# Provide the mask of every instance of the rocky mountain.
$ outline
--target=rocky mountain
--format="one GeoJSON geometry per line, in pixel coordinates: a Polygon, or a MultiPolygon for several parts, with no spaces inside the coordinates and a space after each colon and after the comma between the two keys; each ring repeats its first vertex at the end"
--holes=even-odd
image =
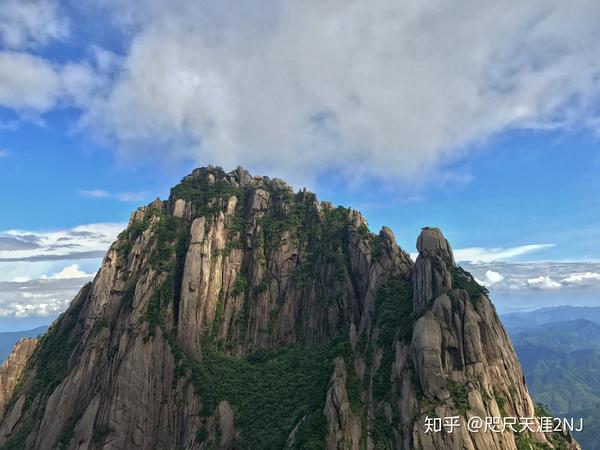
{"type": "Polygon", "coordinates": [[[0,366],[0,420],[1,420],[8,404],[12,397],[16,387],[23,374],[29,358],[32,354],[37,344],[37,339],[23,338],[17,342],[9,356],[0,366]]]}
{"type": "Polygon", "coordinates": [[[43,326],[32,329],[20,331],[10,332],[0,332],[0,362],[2,362],[8,357],[16,343],[23,338],[27,338],[36,337],[42,334],[47,330],[47,326],[43,326]]]}
{"type": "Polygon", "coordinates": [[[497,449],[580,448],[567,433],[467,431],[466,419],[473,416],[534,417],[535,411],[514,349],[485,291],[470,275],[455,265],[451,248],[439,229],[424,228],[416,243],[420,254],[414,264],[387,227],[373,235],[359,212],[318,201],[311,192],[294,192],[283,180],[252,176],[241,168],[229,173],[212,167],[196,169],[171,191],[168,201],[157,200],[133,213],[128,227],[110,248],[93,282],[83,287],[69,307],[32,349],[17,347],[0,374],[20,374],[5,386],[7,401],[0,405],[0,449],[215,449],[362,449],[497,449]],[[433,433],[426,429],[425,418],[458,416],[459,428],[433,433]]]}

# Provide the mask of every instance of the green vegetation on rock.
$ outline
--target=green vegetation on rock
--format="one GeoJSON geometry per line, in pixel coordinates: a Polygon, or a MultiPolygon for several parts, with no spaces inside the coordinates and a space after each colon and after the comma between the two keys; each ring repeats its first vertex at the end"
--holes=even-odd
{"type": "Polygon", "coordinates": [[[174,199],[182,199],[188,202],[191,202],[195,209],[196,216],[203,216],[210,217],[225,209],[226,204],[221,203],[217,200],[222,199],[225,203],[230,197],[235,196],[239,199],[243,197],[241,189],[232,185],[224,179],[225,173],[220,167],[209,169],[200,169],[201,173],[200,177],[196,178],[185,178],[176,186],[171,189],[171,197],[174,199]],[[210,172],[215,178],[214,183],[211,184],[207,182],[206,177],[210,172]]]}
{"type": "Polygon", "coordinates": [[[471,274],[459,266],[455,266],[453,270],[452,279],[453,288],[466,290],[472,302],[476,302],[481,296],[489,296],[489,292],[486,287],[483,286],[478,283],[471,274]]]}
{"type": "Polygon", "coordinates": [[[458,383],[452,380],[447,380],[447,387],[453,401],[460,415],[465,416],[467,412],[470,408],[468,400],[468,395],[466,387],[464,384],[458,383]]]}
{"type": "Polygon", "coordinates": [[[392,276],[388,281],[379,288],[375,301],[375,326],[379,331],[376,345],[384,351],[380,367],[373,382],[373,396],[376,401],[383,400],[390,392],[390,381],[391,371],[395,354],[393,343],[396,339],[401,342],[409,342],[412,336],[413,320],[413,306],[412,302],[413,292],[412,283],[408,280],[403,280],[392,276]]]}
{"type": "MultiPolygon", "coordinates": [[[[295,448],[310,449],[322,448],[325,430],[325,419],[323,415],[327,386],[333,367],[333,358],[347,352],[347,345],[341,344],[323,347],[307,347],[295,346],[275,351],[260,350],[244,358],[230,357],[210,348],[206,351],[201,362],[189,357],[172,338],[168,338],[177,364],[177,372],[180,376],[190,372],[192,381],[202,400],[202,416],[212,415],[220,401],[226,400],[233,406],[236,416],[236,427],[240,432],[239,448],[254,449],[280,449],[285,447],[286,439],[296,425],[300,424],[296,437],[295,448]]],[[[208,434],[201,432],[203,438],[208,434]]]]}

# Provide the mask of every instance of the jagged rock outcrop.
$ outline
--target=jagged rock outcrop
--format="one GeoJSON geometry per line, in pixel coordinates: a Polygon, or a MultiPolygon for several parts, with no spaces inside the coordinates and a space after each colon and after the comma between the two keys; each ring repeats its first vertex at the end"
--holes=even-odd
{"type": "Polygon", "coordinates": [[[37,339],[33,338],[23,338],[17,342],[9,356],[0,366],[0,420],[2,420],[5,410],[22,375],[29,358],[33,352],[37,344],[37,339]]]}
{"type": "Polygon", "coordinates": [[[173,189],[167,201],[157,200],[133,213],[128,227],[108,251],[93,282],[83,287],[70,306],[41,339],[15,381],[3,386],[6,409],[0,423],[0,448],[48,449],[247,448],[280,448],[517,449],[515,438],[551,445],[557,441],[578,449],[569,437],[535,433],[468,433],[463,423],[472,414],[533,416],[534,412],[513,348],[484,289],[455,264],[450,246],[439,229],[425,228],[416,243],[420,254],[415,264],[398,245],[389,227],[375,235],[359,212],[320,201],[306,190],[295,192],[281,180],[252,176],[241,168],[229,173],[210,167],[195,170],[173,189]],[[464,426],[454,433],[425,433],[424,418],[435,413],[438,417],[458,415],[464,426]]]}
{"type": "Polygon", "coordinates": [[[431,301],[446,292],[452,290],[452,277],[450,270],[454,265],[453,255],[450,246],[438,228],[433,228],[425,227],[422,231],[417,240],[417,248],[419,254],[415,263],[414,280],[415,289],[414,292],[414,306],[417,313],[427,308],[431,301]]]}
{"type": "MultiPolygon", "coordinates": [[[[413,431],[414,447],[419,448],[457,448],[518,449],[517,444],[525,438],[509,430],[502,432],[488,431],[468,432],[467,421],[468,417],[535,417],[533,428],[537,429],[539,424],[534,406],[526,388],[523,373],[512,345],[484,289],[467,273],[455,265],[451,248],[439,229],[424,228],[417,242],[419,252],[413,277],[415,292],[415,307],[420,314],[415,323],[410,347],[414,368],[419,377],[423,397],[420,403],[425,403],[439,417],[460,416],[460,433],[425,433],[423,423],[418,421],[413,431]]],[[[555,435],[547,436],[539,432],[534,432],[527,436],[532,445],[550,445],[550,441],[563,438],[555,435]]],[[[577,444],[571,443],[569,448],[578,448],[577,444]]]]}

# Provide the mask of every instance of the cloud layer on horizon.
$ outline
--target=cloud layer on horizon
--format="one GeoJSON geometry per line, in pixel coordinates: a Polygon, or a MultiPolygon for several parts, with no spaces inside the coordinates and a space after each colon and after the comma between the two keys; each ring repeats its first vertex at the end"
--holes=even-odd
{"type": "Polygon", "coordinates": [[[77,292],[92,277],[86,276],[84,277],[56,277],[18,282],[10,282],[0,281],[0,318],[9,317],[16,319],[23,319],[29,317],[47,317],[51,319],[65,310],[77,292]]]}
{"type": "Polygon", "coordinates": [[[76,226],[68,229],[46,231],[14,230],[0,231],[0,318],[24,319],[30,317],[45,317],[52,318],[66,309],[76,293],[87,281],[91,280],[109,246],[116,238],[119,232],[125,228],[126,224],[99,223],[76,226]]]}
{"type": "Polygon", "coordinates": [[[465,262],[460,264],[466,269],[471,272],[479,283],[487,287],[494,292],[523,292],[546,291],[564,291],[567,296],[577,295],[579,291],[594,292],[600,296],[600,262],[546,262],[542,261],[528,262],[495,261],[491,262],[465,262]]]}
{"type": "Polygon", "coordinates": [[[0,264],[4,262],[59,260],[94,258],[99,256],[96,252],[101,252],[100,257],[115,239],[119,232],[125,228],[126,224],[104,223],[81,225],[69,229],[45,231],[11,230],[0,231],[0,264]]]}

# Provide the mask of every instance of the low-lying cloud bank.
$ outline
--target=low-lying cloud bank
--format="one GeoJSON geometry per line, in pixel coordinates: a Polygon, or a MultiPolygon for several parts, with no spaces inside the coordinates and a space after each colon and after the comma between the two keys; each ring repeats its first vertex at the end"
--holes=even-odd
{"type": "Polygon", "coordinates": [[[497,262],[461,263],[461,265],[475,276],[479,283],[485,285],[492,291],[554,291],[563,290],[570,295],[576,295],[580,291],[600,291],[600,262],[507,262],[495,261],[497,262]]]}
{"type": "Polygon", "coordinates": [[[48,317],[48,321],[66,309],[69,303],[80,288],[93,277],[106,251],[121,230],[125,228],[125,224],[98,223],[77,226],[67,229],[46,231],[28,230],[12,230],[0,231],[0,318],[9,318],[22,319],[30,317],[48,317]]]}
{"type": "Polygon", "coordinates": [[[0,264],[11,262],[28,262],[51,261],[70,260],[96,258],[101,258],[108,247],[115,239],[119,232],[125,228],[125,224],[105,223],[81,225],[69,229],[46,231],[12,230],[0,231],[0,264]]]}
{"type": "Polygon", "coordinates": [[[21,319],[29,317],[48,317],[48,322],[66,309],[76,293],[85,283],[91,280],[91,276],[72,278],[52,278],[33,280],[22,282],[0,282],[0,317],[12,317],[16,319],[21,319]]]}

